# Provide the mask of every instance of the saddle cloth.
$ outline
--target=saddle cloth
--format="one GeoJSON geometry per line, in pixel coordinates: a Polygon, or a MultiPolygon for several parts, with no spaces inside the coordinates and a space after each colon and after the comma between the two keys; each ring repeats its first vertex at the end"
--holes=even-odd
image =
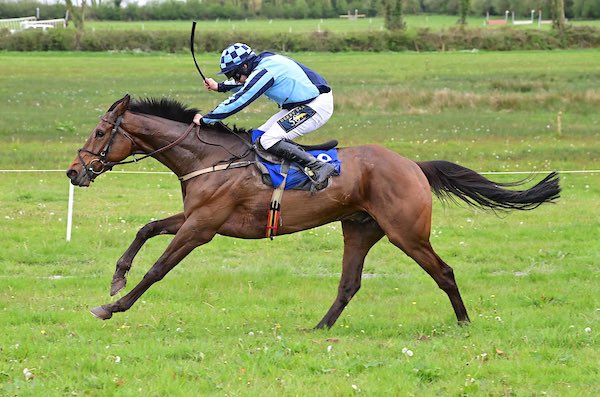
{"type": "MultiPolygon", "coordinates": [[[[281,164],[268,161],[257,154],[257,159],[259,167],[263,173],[263,180],[266,184],[276,188],[282,183],[284,177],[281,173],[281,164]]],[[[304,190],[309,190],[312,183],[310,179],[296,164],[292,164],[289,168],[288,174],[286,180],[285,190],[293,189],[304,190]]],[[[334,148],[329,150],[309,150],[308,152],[321,161],[329,162],[335,166],[338,176],[340,172],[341,164],[338,158],[337,153],[337,149],[334,148]]],[[[257,130],[252,130],[252,144],[265,132],[257,130]]]]}

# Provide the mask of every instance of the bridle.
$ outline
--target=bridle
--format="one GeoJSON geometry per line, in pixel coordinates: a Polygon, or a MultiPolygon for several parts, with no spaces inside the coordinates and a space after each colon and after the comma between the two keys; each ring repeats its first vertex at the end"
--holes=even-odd
{"type": "Polygon", "coordinates": [[[124,116],[120,115],[114,123],[106,118],[101,119],[112,126],[111,134],[108,141],[100,152],[96,153],[84,148],[78,149],[78,157],[88,177],[92,180],[99,175],[112,169],[115,165],[119,165],[135,163],[170,149],[179,144],[195,129],[197,138],[206,145],[220,147],[233,156],[227,160],[222,160],[210,167],[189,173],[179,178],[182,181],[210,172],[247,166],[255,163],[255,161],[248,161],[234,162],[247,156],[254,148],[252,144],[245,141],[245,139],[234,131],[227,128],[229,132],[233,134],[247,146],[247,150],[241,155],[236,155],[223,145],[209,142],[202,138],[200,134],[200,125],[196,124],[192,122],[184,133],[174,141],[165,146],[153,151],[138,158],[135,157],[136,152],[132,152],[133,160],[112,162],[107,160],[108,154],[116,136],[119,132],[131,142],[133,147],[138,146],[130,135],[121,125],[124,116]],[[83,152],[96,157],[86,164],[81,154],[83,152]],[[99,163],[101,167],[98,171],[94,169],[94,163],[99,163]]]}
{"type": "Polygon", "coordinates": [[[137,146],[133,138],[121,126],[123,115],[117,117],[115,123],[102,117],[102,121],[112,125],[111,134],[108,141],[100,152],[96,153],[84,148],[78,149],[78,157],[88,177],[92,180],[99,175],[110,170],[116,165],[130,164],[137,162],[165,151],[177,145],[185,139],[195,127],[198,131],[200,126],[192,122],[187,130],[178,138],[165,146],[143,156],[139,158],[135,158],[136,152],[132,153],[134,160],[112,162],[107,160],[108,154],[118,132],[131,141],[133,148],[137,146]],[[90,154],[96,157],[86,164],[81,154],[82,152],[90,154]],[[102,167],[98,171],[93,168],[95,163],[99,163],[102,167]]]}

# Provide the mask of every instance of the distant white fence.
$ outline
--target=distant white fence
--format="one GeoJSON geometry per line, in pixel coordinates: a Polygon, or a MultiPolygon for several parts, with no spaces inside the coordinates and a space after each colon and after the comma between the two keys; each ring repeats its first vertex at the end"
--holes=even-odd
{"type": "Polygon", "coordinates": [[[45,31],[52,28],[66,28],[67,24],[67,20],[65,18],[44,20],[39,20],[34,16],[29,17],[16,18],[4,19],[0,19],[0,29],[8,29],[12,33],[13,33],[28,29],[41,29],[45,31]]]}
{"type": "Polygon", "coordinates": [[[11,33],[16,32],[22,30],[22,23],[36,21],[37,19],[34,15],[29,17],[15,18],[4,19],[0,19],[0,29],[8,29],[11,33]]]}
{"type": "Polygon", "coordinates": [[[26,21],[21,23],[22,29],[43,29],[44,31],[50,28],[55,28],[59,27],[66,28],[66,21],[63,17],[59,19],[42,20],[30,21],[26,21]]]}
{"type": "Polygon", "coordinates": [[[551,24],[553,20],[542,20],[542,10],[531,10],[531,14],[530,19],[522,20],[515,20],[515,12],[507,10],[505,12],[505,17],[502,19],[491,19],[489,13],[490,12],[486,13],[486,18],[483,25],[508,25],[509,23],[515,25],[531,25],[535,23],[535,15],[537,11],[538,16],[537,20],[538,28],[543,24],[551,24]],[[509,15],[513,16],[509,19],[509,15]]]}

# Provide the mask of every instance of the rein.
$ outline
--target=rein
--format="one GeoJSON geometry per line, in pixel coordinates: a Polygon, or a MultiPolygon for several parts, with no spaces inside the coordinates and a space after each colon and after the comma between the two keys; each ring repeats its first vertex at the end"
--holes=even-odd
{"type": "Polygon", "coordinates": [[[113,126],[111,133],[110,139],[98,154],[84,148],[78,149],[78,157],[86,172],[92,179],[101,174],[112,169],[116,165],[121,165],[135,163],[168,150],[176,146],[184,140],[191,132],[195,127],[197,139],[206,145],[219,147],[223,149],[233,157],[228,160],[219,161],[219,163],[228,162],[227,164],[219,164],[189,173],[179,178],[182,182],[203,174],[218,171],[236,168],[245,167],[255,163],[254,161],[244,161],[234,162],[231,160],[239,160],[247,156],[254,148],[252,144],[248,143],[245,139],[232,130],[228,130],[247,146],[247,150],[241,155],[237,155],[233,153],[225,146],[205,141],[200,135],[200,126],[192,122],[185,132],[174,141],[139,158],[135,158],[135,153],[132,154],[133,160],[113,162],[107,161],[107,156],[117,133],[121,132],[126,138],[130,140],[133,146],[137,146],[134,140],[121,126],[123,116],[119,116],[115,122],[102,118],[101,120],[113,126]],[[81,155],[81,152],[85,152],[97,157],[86,164],[81,155]],[[93,164],[99,162],[102,168],[98,171],[94,170],[93,164]]]}
{"type": "MultiPolygon", "coordinates": [[[[190,133],[195,125],[198,135],[199,133],[199,126],[194,123],[192,123],[184,133],[178,138],[174,141],[167,145],[143,156],[139,158],[135,158],[132,160],[116,162],[111,162],[107,163],[111,168],[116,165],[121,165],[135,163],[163,152],[170,149],[175,146],[182,142],[190,133]]],[[[126,136],[131,139],[125,131],[121,127],[121,132],[126,136]]],[[[104,119],[102,120],[111,123],[104,119]]]]}

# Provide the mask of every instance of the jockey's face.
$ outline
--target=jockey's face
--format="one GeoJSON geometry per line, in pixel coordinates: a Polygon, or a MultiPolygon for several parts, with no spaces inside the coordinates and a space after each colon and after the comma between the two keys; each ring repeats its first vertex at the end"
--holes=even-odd
{"type": "Polygon", "coordinates": [[[225,75],[229,78],[233,78],[236,82],[243,84],[244,84],[247,79],[248,76],[242,73],[247,70],[248,66],[245,64],[239,68],[231,73],[231,75],[227,74],[225,75]]]}

